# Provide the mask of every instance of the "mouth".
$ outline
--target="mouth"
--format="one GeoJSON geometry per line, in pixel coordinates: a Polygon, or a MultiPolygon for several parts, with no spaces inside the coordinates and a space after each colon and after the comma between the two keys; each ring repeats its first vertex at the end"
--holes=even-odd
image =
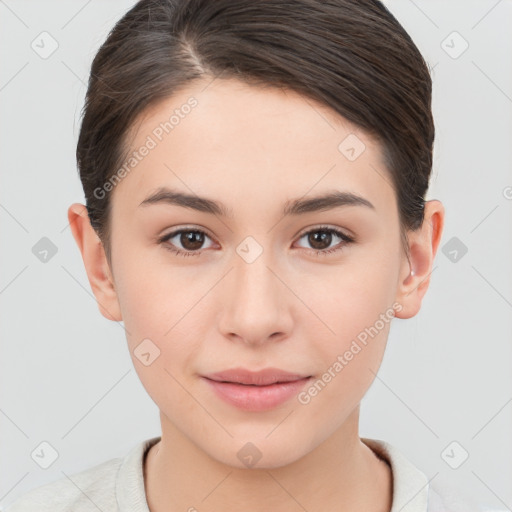
{"type": "Polygon", "coordinates": [[[250,386],[265,386],[280,383],[286,383],[300,380],[311,377],[311,375],[290,372],[277,368],[267,368],[257,371],[252,371],[242,368],[231,369],[203,376],[210,380],[218,382],[238,384],[250,386]]]}
{"type": "Polygon", "coordinates": [[[245,370],[237,369],[224,372],[220,372],[202,377],[215,394],[225,402],[242,410],[256,412],[274,408],[286,402],[298,394],[312,377],[311,375],[302,375],[269,368],[259,372],[250,372],[245,370]]]}

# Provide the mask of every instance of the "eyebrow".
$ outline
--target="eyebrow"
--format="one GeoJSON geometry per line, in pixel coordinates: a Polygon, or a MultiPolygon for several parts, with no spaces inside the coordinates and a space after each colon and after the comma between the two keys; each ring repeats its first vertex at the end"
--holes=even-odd
{"type": "MultiPolygon", "coordinates": [[[[342,191],[332,191],[321,195],[305,199],[301,198],[290,200],[286,202],[282,212],[283,216],[303,214],[320,211],[325,211],[346,206],[363,206],[375,210],[374,205],[368,200],[360,196],[350,192],[342,191]]],[[[207,198],[182,192],[178,190],[173,190],[166,187],[161,187],[141,202],[139,206],[145,206],[157,204],[163,204],[174,205],[224,217],[233,217],[233,211],[220,202],[207,198]]]]}

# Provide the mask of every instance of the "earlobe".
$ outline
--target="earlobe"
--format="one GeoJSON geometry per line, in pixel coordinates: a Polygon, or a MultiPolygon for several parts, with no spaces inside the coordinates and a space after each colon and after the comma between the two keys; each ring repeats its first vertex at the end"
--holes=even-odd
{"type": "Polygon", "coordinates": [[[417,230],[408,232],[410,255],[409,261],[404,257],[400,271],[396,300],[402,305],[402,309],[396,313],[396,317],[406,319],[415,316],[420,310],[422,301],[430,283],[430,279],[433,269],[433,262],[441,239],[444,223],[444,208],[441,202],[437,200],[426,201],[423,225],[417,230]]]}
{"type": "Polygon", "coordinates": [[[85,205],[78,203],[74,203],[68,209],[68,219],[73,236],[81,253],[85,268],[91,288],[97,301],[99,310],[104,317],[113,321],[121,321],[122,317],[118,299],[113,280],[103,246],[96,232],[90,223],[88,213],[85,205]]]}

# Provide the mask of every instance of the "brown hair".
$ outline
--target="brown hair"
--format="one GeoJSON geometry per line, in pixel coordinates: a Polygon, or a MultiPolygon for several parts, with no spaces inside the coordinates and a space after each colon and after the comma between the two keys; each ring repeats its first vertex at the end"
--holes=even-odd
{"type": "Polygon", "coordinates": [[[385,164],[397,197],[402,241],[408,257],[407,230],[417,230],[423,222],[425,196],[431,171],[434,136],[434,124],[431,111],[432,81],[425,60],[403,27],[379,0],[140,0],[116,24],[94,58],[88,85],[76,155],[90,221],[102,241],[109,263],[111,254],[109,219],[111,207],[110,195],[96,192],[118,171],[126,156],[128,135],[136,120],[147,108],[172,95],[195,80],[207,77],[235,78],[252,85],[288,88],[320,102],[362,129],[380,143],[385,164]]]}

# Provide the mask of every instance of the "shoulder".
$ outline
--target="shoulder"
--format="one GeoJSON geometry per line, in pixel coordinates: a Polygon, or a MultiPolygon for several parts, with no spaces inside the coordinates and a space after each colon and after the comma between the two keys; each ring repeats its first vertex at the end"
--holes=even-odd
{"type": "Polygon", "coordinates": [[[4,512],[96,512],[101,511],[116,512],[129,509],[149,512],[145,494],[143,468],[145,455],[150,447],[160,440],[160,435],[138,443],[123,457],[114,458],[69,476],[64,473],[65,477],[32,489],[6,508],[4,512]]]}
{"type": "Polygon", "coordinates": [[[115,490],[116,475],[122,461],[122,458],[114,458],[74,474],[37,487],[27,492],[5,509],[5,512],[84,512],[106,510],[113,512],[117,510],[115,490]]]}
{"type": "Polygon", "coordinates": [[[465,493],[458,489],[442,490],[432,485],[425,473],[413,464],[398,448],[387,442],[379,439],[361,438],[362,442],[366,444],[380,458],[384,459],[390,466],[392,470],[393,486],[393,502],[391,512],[407,511],[432,512],[466,512],[470,510],[480,510],[465,493]]]}

